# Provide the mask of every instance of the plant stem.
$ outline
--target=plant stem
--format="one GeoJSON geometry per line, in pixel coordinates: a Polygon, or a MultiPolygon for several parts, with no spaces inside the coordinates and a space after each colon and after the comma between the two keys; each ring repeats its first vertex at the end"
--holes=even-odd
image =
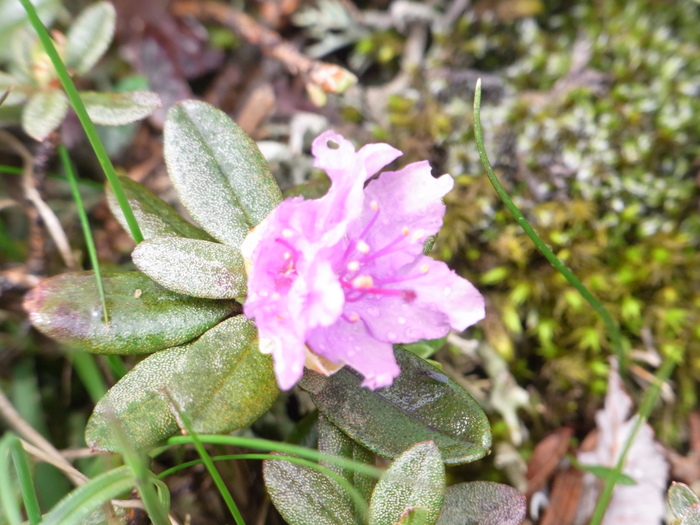
{"type": "Polygon", "coordinates": [[[652,409],[658,398],[661,390],[661,386],[667,381],[676,365],[676,360],[669,357],[662,364],[655,375],[655,380],[645,394],[640,406],[639,412],[633,427],[626,441],[614,468],[612,475],[606,478],[604,486],[596,506],[590,525],[600,525],[604,518],[605,512],[612,498],[613,493],[616,481],[623,469],[626,459],[638,432],[647,421],[652,409]]]}
{"type": "Polygon", "coordinates": [[[132,236],[137,244],[144,239],[129,203],[120,185],[115,171],[107,152],[98,135],[95,127],[88,114],[77,90],[49,35],[48,31],[39,18],[35,8],[29,0],[19,0],[27,13],[28,18],[52,63],[67,95],[84,129],[88,139],[93,148],[108,181],[122,210],[131,231],[132,236]]]}
{"type": "Polygon", "coordinates": [[[576,276],[551,250],[538,235],[524,216],[513,202],[494,173],[485,149],[480,118],[481,92],[481,78],[476,85],[474,104],[474,123],[476,143],[481,162],[492,185],[506,207],[534,244],[555,269],[560,272],[602,318],[608,329],[612,349],[618,360],[621,372],[624,376],[627,364],[627,358],[622,343],[620,328],[604,306],[583,284],[576,276]]]}
{"type": "Polygon", "coordinates": [[[84,206],[73,168],[67,150],[64,146],[58,145],[58,151],[65,174],[68,180],[77,209],[89,257],[94,273],[99,297],[102,305],[103,317],[106,326],[108,327],[109,321],[105,295],[98,258],[94,241],[90,228],[89,221],[84,206]]]}

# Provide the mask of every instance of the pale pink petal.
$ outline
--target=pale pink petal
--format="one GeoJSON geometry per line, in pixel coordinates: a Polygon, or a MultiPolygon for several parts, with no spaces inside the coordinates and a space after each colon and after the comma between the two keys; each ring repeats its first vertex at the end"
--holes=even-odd
{"type": "Polygon", "coordinates": [[[343,291],[339,283],[337,276],[333,271],[329,263],[325,261],[319,261],[312,270],[301,275],[297,278],[289,293],[290,299],[289,313],[296,322],[304,324],[309,329],[333,324],[341,314],[345,300],[343,291]],[[308,274],[312,278],[307,278],[308,274]]]}
{"type": "Polygon", "coordinates": [[[369,144],[361,148],[357,153],[360,158],[363,159],[366,172],[366,179],[377,173],[380,169],[392,162],[397,158],[403,155],[401,151],[387,144],[381,143],[369,144]]]}
{"type": "Polygon", "coordinates": [[[390,385],[400,372],[399,368],[395,360],[391,344],[379,341],[370,334],[362,321],[348,322],[341,318],[337,323],[330,327],[317,329],[312,332],[308,340],[308,344],[312,351],[336,363],[343,362],[359,372],[365,377],[361,385],[374,389],[390,385]]]}
{"type": "Polygon", "coordinates": [[[416,299],[415,304],[416,308],[424,307],[438,309],[447,315],[451,327],[457,331],[461,331],[481,320],[485,317],[485,309],[484,298],[470,282],[459,276],[443,262],[421,255],[416,260],[412,266],[401,269],[404,272],[413,274],[417,271],[422,271],[427,265],[429,269],[424,277],[412,281],[415,285],[416,299]]]}
{"type": "Polygon", "coordinates": [[[344,313],[347,318],[352,319],[359,317],[364,321],[373,336],[382,341],[395,344],[402,343],[411,343],[423,339],[436,339],[444,336],[449,332],[450,326],[448,316],[439,310],[422,306],[416,308],[415,301],[409,302],[401,296],[388,297],[384,296],[368,295],[355,302],[346,304],[344,313]]]}

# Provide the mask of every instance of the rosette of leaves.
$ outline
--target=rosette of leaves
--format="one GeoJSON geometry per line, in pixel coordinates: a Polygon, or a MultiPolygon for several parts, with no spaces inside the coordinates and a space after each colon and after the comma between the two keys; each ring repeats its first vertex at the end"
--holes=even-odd
{"type": "MultiPolygon", "coordinates": [[[[281,193],[255,143],[222,112],[202,102],[185,101],[171,108],[164,127],[164,152],[169,174],[181,200],[198,226],[186,221],[169,205],[132,180],[120,179],[144,238],[132,253],[138,271],[107,274],[103,279],[108,319],[102,319],[102,306],[92,272],[70,273],[47,279],[27,296],[26,307],[37,329],[58,340],[99,354],[150,354],[123,377],[96,406],[86,429],[86,441],[95,450],[121,450],[125,434],[137,448],[149,448],[179,432],[183,414],[198,433],[223,433],[249,426],[271,406],[278,394],[271,358],[260,351],[256,326],[241,313],[247,290],[246,272],[240,250],[241,241],[282,201],[281,193]]],[[[345,367],[329,378],[309,371],[299,385],[310,394],[321,415],[318,447],[321,452],[373,464],[375,454],[397,460],[375,488],[371,478],[336,469],[370,503],[370,523],[436,523],[445,499],[444,466],[474,461],[487,454],[492,442],[488,422],[482,410],[463,388],[416,354],[397,346],[394,350],[401,373],[392,386],[372,391],[361,386],[361,375],[345,367]],[[416,472],[415,486],[406,487],[410,472],[416,472]]],[[[322,523],[324,513],[307,510],[297,520],[299,501],[317,500],[322,508],[349,501],[345,489],[315,470],[275,459],[266,466],[267,486],[281,512],[293,523],[322,523]],[[290,477],[298,481],[283,489],[290,477]]],[[[352,523],[363,514],[354,502],[329,523],[352,523]]],[[[107,194],[111,209],[126,229],[127,223],[113,195],[107,194]]]]}
{"type": "MultiPolygon", "coordinates": [[[[7,123],[20,122],[24,131],[36,140],[42,141],[64,121],[69,109],[69,102],[50,60],[36,35],[25,28],[13,32],[13,37],[9,44],[10,51],[6,71],[0,71],[0,93],[10,91],[0,110],[0,121],[7,123]]],[[[106,2],[98,2],[88,7],[79,14],[65,35],[53,30],[54,43],[70,74],[76,76],[82,76],[89,72],[108,49],[114,35],[116,15],[113,5],[106,2]]],[[[146,91],[135,91],[119,93],[110,93],[91,91],[81,91],[80,95],[90,117],[97,124],[114,126],[128,124],[146,117],[161,105],[158,94],[146,91]]],[[[0,13],[7,8],[0,3],[0,13]]]]}

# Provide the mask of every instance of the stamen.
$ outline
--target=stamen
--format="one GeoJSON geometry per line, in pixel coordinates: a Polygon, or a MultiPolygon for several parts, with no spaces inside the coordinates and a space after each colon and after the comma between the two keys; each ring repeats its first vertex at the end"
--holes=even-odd
{"type": "Polygon", "coordinates": [[[351,284],[352,284],[353,288],[358,289],[367,290],[371,289],[374,285],[374,281],[372,277],[368,275],[360,275],[352,280],[351,284]]]}
{"type": "MultiPolygon", "coordinates": [[[[402,248],[395,249],[395,246],[401,242],[405,239],[405,235],[400,235],[389,243],[383,248],[374,252],[373,254],[367,256],[360,259],[360,263],[366,263],[380,257],[401,249],[402,248]]],[[[367,251],[362,253],[368,253],[367,251]]]]}
{"type": "Polygon", "coordinates": [[[360,262],[356,260],[355,261],[351,261],[347,266],[347,270],[351,272],[356,272],[360,267],[360,262]]]}
{"type": "Polygon", "coordinates": [[[356,249],[361,253],[365,254],[369,253],[370,249],[370,247],[365,241],[361,240],[356,244],[356,249]]]}

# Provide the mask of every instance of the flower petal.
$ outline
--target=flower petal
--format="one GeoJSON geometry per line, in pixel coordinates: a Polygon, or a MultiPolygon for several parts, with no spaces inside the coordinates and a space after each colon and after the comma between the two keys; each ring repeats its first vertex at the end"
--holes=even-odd
{"type": "Polygon", "coordinates": [[[308,346],[316,353],[334,362],[344,362],[365,376],[362,385],[372,389],[390,385],[400,372],[394,357],[392,345],[378,340],[371,335],[362,321],[349,322],[341,318],[332,326],[314,330],[308,340],[308,346]]]}
{"type": "MultiPolygon", "coordinates": [[[[394,267],[409,263],[417,255],[422,253],[423,245],[427,238],[437,233],[442,226],[445,207],[441,199],[455,185],[451,176],[445,175],[437,179],[432,176],[429,164],[425,161],[413,163],[399,171],[382,173],[379,178],[370,182],[365,189],[365,198],[360,225],[368,224],[376,214],[376,222],[367,235],[366,242],[375,249],[380,249],[392,242],[403,233],[407,236],[401,255],[391,262],[394,267]]],[[[359,235],[361,231],[358,225],[349,234],[359,235]]]]}
{"type": "Polygon", "coordinates": [[[387,144],[380,143],[366,145],[359,150],[357,154],[363,160],[366,172],[366,179],[377,173],[380,169],[392,162],[397,158],[403,155],[401,151],[387,144]]]}
{"type": "Polygon", "coordinates": [[[444,263],[422,255],[411,266],[401,270],[408,272],[422,271],[427,265],[428,269],[425,276],[410,283],[415,285],[416,298],[415,303],[417,307],[433,308],[443,312],[448,317],[450,326],[457,331],[461,331],[481,320],[485,317],[485,309],[484,298],[469,281],[459,276],[444,263]]]}

